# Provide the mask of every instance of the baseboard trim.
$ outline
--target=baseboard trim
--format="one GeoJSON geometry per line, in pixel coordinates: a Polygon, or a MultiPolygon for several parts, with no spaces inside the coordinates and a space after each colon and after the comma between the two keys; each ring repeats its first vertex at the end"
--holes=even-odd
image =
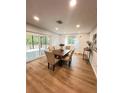
{"type": "Polygon", "coordinates": [[[29,63],[42,57],[46,55],[41,55],[43,56],[40,56],[34,59],[32,59],[28,61],[26,61],[26,65],[27,64],[29,63]]]}
{"type": "Polygon", "coordinates": [[[97,74],[94,67],[92,63],[90,63],[93,70],[95,74],[95,75],[97,79],[97,74]]]}

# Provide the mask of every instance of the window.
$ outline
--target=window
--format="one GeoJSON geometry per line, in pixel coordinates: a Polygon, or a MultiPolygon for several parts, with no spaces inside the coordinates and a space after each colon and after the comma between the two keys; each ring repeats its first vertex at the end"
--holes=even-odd
{"type": "Polygon", "coordinates": [[[41,47],[45,49],[47,48],[49,44],[49,40],[48,36],[41,36],[40,39],[41,47]]]}
{"type": "Polygon", "coordinates": [[[68,36],[67,40],[68,44],[74,44],[75,42],[75,37],[73,36],[68,36]]]}
{"type": "Polygon", "coordinates": [[[50,43],[49,38],[48,36],[44,35],[42,36],[38,34],[31,33],[27,33],[26,38],[26,50],[27,48],[26,55],[26,60],[28,61],[36,58],[44,54],[44,49],[46,49],[50,43]]]}
{"type": "Polygon", "coordinates": [[[33,38],[32,40],[32,35],[27,35],[26,38],[26,46],[27,50],[32,49],[33,49],[33,43],[32,42],[33,38]]]}
{"type": "Polygon", "coordinates": [[[33,36],[33,40],[34,48],[39,48],[39,44],[40,42],[39,38],[41,37],[38,36],[33,36]]]}

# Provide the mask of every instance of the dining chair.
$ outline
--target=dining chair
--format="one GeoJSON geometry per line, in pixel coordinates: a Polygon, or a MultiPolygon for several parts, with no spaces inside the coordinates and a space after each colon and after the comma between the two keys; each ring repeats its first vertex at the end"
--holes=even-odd
{"type": "Polygon", "coordinates": [[[46,55],[48,64],[48,68],[49,70],[51,64],[53,68],[53,72],[54,71],[56,63],[60,60],[58,59],[56,59],[53,53],[53,52],[48,51],[44,51],[46,55]]]}
{"type": "Polygon", "coordinates": [[[72,61],[72,57],[74,53],[75,49],[73,49],[69,55],[64,57],[62,60],[63,61],[68,63],[69,64],[69,68],[72,61]]]}
{"type": "Polygon", "coordinates": [[[65,46],[65,50],[66,49],[70,50],[71,48],[71,46],[65,46]]]}
{"type": "Polygon", "coordinates": [[[50,46],[48,47],[49,51],[51,51],[55,50],[55,47],[54,46],[50,46]]]}

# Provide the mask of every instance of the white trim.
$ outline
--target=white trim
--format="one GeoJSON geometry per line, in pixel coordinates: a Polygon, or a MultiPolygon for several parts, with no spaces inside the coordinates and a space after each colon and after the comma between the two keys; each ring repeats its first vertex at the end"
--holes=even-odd
{"type": "Polygon", "coordinates": [[[93,70],[95,74],[95,75],[97,79],[97,74],[95,69],[92,63],[90,63],[93,70]]]}
{"type": "Polygon", "coordinates": [[[26,60],[26,63],[28,63],[32,61],[36,60],[46,55],[41,55],[41,56],[28,60],[26,60]]]}
{"type": "MultiPolygon", "coordinates": [[[[28,52],[33,52],[37,50],[39,50],[39,48],[34,48],[36,49],[32,49],[26,50],[26,54],[28,52]]],[[[44,48],[40,48],[41,51],[46,49],[44,49],[44,48]]]]}

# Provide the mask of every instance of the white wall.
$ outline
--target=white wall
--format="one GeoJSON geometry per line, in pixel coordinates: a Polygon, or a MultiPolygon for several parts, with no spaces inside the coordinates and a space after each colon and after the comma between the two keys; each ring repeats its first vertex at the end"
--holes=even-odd
{"type": "MultiPolygon", "coordinates": [[[[86,41],[90,40],[89,39],[89,34],[79,34],[75,35],[72,36],[75,36],[75,43],[73,47],[75,48],[75,52],[78,53],[83,53],[83,49],[86,47],[87,47],[86,41]]],[[[67,37],[72,35],[63,35],[61,36],[60,37],[60,43],[68,44],[67,43],[67,37]]]]}
{"type": "Polygon", "coordinates": [[[52,35],[51,39],[53,47],[54,46],[58,46],[60,42],[59,41],[59,37],[61,36],[53,35],[52,35]]]}
{"type": "Polygon", "coordinates": [[[66,36],[64,35],[60,35],[59,39],[60,43],[61,44],[65,44],[66,40],[66,36]]]}
{"type": "MultiPolygon", "coordinates": [[[[96,51],[92,51],[91,55],[90,56],[90,62],[93,69],[96,75],[97,78],[97,52],[96,51]]],[[[89,41],[92,41],[93,36],[96,32],[97,34],[97,29],[94,29],[89,35],[89,41]]]]}
{"type": "Polygon", "coordinates": [[[95,28],[89,35],[89,41],[92,41],[93,36],[96,32],[97,34],[97,29],[95,28]]]}
{"type": "Polygon", "coordinates": [[[76,35],[76,40],[77,44],[75,44],[75,47],[77,47],[77,50],[75,50],[79,53],[83,53],[83,49],[88,46],[86,42],[89,40],[89,35],[87,34],[79,34],[81,35],[76,35]]]}

